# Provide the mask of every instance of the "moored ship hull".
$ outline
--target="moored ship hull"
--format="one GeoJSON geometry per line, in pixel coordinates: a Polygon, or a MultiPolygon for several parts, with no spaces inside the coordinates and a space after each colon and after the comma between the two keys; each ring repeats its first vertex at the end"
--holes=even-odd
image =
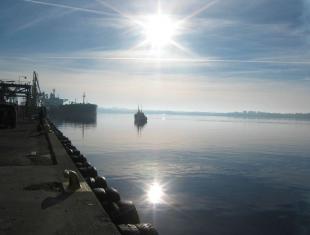
{"type": "Polygon", "coordinates": [[[71,121],[69,120],[76,121],[91,121],[96,120],[97,112],[97,105],[93,104],[69,104],[67,105],[63,105],[59,106],[51,107],[48,108],[48,112],[49,116],[53,118],[66,120],[71,121]]]}

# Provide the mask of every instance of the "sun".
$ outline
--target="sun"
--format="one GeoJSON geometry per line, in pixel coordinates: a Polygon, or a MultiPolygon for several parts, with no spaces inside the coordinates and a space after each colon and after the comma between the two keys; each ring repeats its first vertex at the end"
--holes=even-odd
{"type": "Polygon", "coordinates": [[[173,43],[174,36],[176,35],[177,31],[177,24],[167,15],[165,15],[158,13],[159,14],[147,16],[145,20],[142,25],[143,25],[143,33],[145,37],[145,43],[152,47],[151,48],[159,50],[173,43]]]}

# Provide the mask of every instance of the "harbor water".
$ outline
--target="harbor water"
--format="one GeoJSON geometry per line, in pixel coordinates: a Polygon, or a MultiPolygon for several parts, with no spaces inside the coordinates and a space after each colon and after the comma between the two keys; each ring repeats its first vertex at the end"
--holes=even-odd
{"type": "Polygon", "coordinates": [[[56,124],[59,128],[98,170],[99,174],[106,177],[110,185],[118,189],[123,199],[133,201],[137,208],[142,222],[150,222],[155,226],[161,235],[185,235],[204,234],[208,235],[249,234],[279,235],[292,234],[310,234],[310,121],[240,119],[221,117],[191,116],[158,114],[148,115],[148,122],[143,128],[136,128],[132,114],[98,113],[96,123],[81,124],[57,121],[56,124]],[[152,200],[152,193],[156,184],[155,193],[156,200],[152,200]]]}

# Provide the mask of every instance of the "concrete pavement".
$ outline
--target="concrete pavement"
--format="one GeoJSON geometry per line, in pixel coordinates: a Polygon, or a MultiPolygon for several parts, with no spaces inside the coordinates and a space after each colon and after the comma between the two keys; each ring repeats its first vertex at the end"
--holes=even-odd
{"type": "Polygon", "coordinates": [[[1,187],[0,194],[0,234],[92,234],[119,235],[118,231],[81,175],[77,173],[81,184],[81,188],[73,192],[67,192],[66,187],[68,183],[63,173],[65,169],[78,171],[56,136],[52,132],[39,130],[37,120],[19,120],[15,129],[0,129],[0,183],[1,187]]]}

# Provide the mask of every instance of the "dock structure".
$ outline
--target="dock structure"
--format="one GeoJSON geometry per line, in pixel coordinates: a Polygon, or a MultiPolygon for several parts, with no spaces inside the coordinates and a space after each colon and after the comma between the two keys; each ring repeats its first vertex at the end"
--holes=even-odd
{"type": "Polygon", "coordinates": [[[23,84],[10,81],[4,82],[0,80],[0,183],[1,187],[0,196],[0,234],[27,234],[31,235],[52,234],[72,234],[139,235],[158,235],[158,231],[150,224],[140,223],[140,218],[133,202],[121,200],[119,192],[114,188],[109,186],[104,176],[99,176],[97,171],[63,133],[51,122],[46,117],[47,112],[43,102],[44,94],[40,90],[37,73],[34,71],[32,84],[23,84]]]}
{"type": "Polygon", "coordinates": [[[120,235],[116,227],[111,221],[109,217],[92,191],[78,171],[67,153],[54,133],[50,129],[46,121],[41,129],[38,120],[24,119],[19,119],[15,129],[0,129],[0,183],[1,187],[0,200],[0,234],[91,234],[120,235]],[[74,190],[70,190],[69,183],[69,179],[65,177],[64,170],[74,170],[77,174],[80,188],[74,190]]]}

